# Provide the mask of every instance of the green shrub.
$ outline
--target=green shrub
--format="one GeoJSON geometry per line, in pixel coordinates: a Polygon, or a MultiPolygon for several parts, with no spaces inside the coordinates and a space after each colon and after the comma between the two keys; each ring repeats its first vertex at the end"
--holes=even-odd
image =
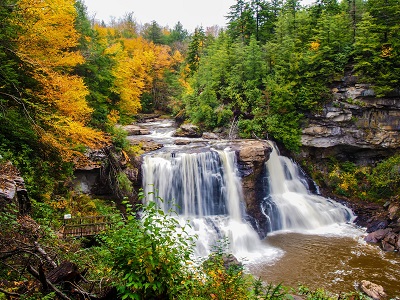
{"type": "Polygon", "coordinates": [[[108,251],[113,274],[116,279],[115,285],[123,299],[171,299],[189,284],[191,276],[187,263],[190,262],[190,256],[193,252],[193,238],[186,236],[186,226],[180,227],[177,220],[159,209],[155,203],[151,202],[146,206],[139,206],[142,217],[138,220],[129,205],[127,211],[128,215],[126,223],[121,222],[119,228],[110,232],[103,237],[103,241],[108,251]],[[179,233],[176,228],[180,228],[179,233]]]}
{"type": "Polygon", "coordinates": [[[368,179],[371,183],[371,188],[376,197],[381,198],[394,196],[400,194],[400,155],[397,154],[381,162],[374,168],[373,168],[371,173],[368,177],[368,179]]]}

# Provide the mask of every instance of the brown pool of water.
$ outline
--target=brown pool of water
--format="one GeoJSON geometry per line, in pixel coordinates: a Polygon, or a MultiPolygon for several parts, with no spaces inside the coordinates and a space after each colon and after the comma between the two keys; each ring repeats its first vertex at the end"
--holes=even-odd
{"type": "Polygon", "coordinates": [[[360,242],[361,238],[320,236],[316,235],[306,235],[295,233],[282,233],[266,237],[265,243],[271,246],[282,249],[285,253],[278,261],[261,263],[249,266],[250,272],[265,282],[276,284],[281,283],[288,286],[296,287],[301,284],[314,289],[322,287],[333,293],[348,292],[356,291],[361,280],[367,280],[383,286],[389,298],[400,297],[400,253],[386,253],[382,251],[375,245],[371,245],[360,242]]]}

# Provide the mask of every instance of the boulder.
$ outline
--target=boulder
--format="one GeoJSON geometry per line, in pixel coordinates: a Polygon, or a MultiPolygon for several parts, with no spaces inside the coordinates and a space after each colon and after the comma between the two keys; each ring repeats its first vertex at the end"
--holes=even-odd
{"type": "Polygon", "coordinates": [[[380,219],[380,220],[373,221],[367,228],[367,233],[375,232],[376,231],[380,229],[384,229],[387,228],[388,224],[388,222],[389,221],[380,219]]]}
{"type": "Polygon", "coordinates": [[[174,135],[174,136],[178,137],[182,137],[199,138],[202,136],[202,133],[199,127],[195,125],[191,124],[182,124],[176,131],[174,135]]]}
{"type": "Polygon", "coordinates": [[[388,211],[389,215],[389,219],[392,220],[396,219],[398,217],[399,209],[399,204],[397,203],[391,203],[389,206],[388,211]]]}
{"type": "Polygon", "coordinates": [[[203,139],[209,139],[207,140],[214,139],[219,139],[219,137],[216,133],[208,132],[204,132],[202,136],[203,139]]]}
{"type": "Polygon", "coordinates": [[[127,131],[128,136],[135,135],[149,135],[151,132],[147,129],[137,125],[133,125],[134,124],[130,125],[124,126],[122,128],[126,131],[127,131]]]}
{"type": "Polygon", "coordinates": [[[240,262],[239,261],[234,255],[230,254],[224,254],[222,257],[223,262],[224,266],[225,269],[227,270],[233,267],[242,267],[242,263],[240,262]]]}
{"type": "Polygon", "coordinates": [[[141,141],[141,146],[143,151],[148,152],[154,151],[162,148],[163,146],[164,145],[153,141],[141,141]]]}
{"type": "Polygon", "coordinates": [[[384,237],[382,241],[382,248],[384,251],[391,252],[398,250],[397,243],[399,239],[399,235],[393,232],[388,232],[384,237]]]}
{"type": "Polygon", "coordinates": [[[368,234],[364,239],[366,242],[377,243],[383,240],[386,235],[390,232],[391,232],[391,229],[387,228],[385,229],[380,229],[371,233],[368,234]]]}
{"type": "Polygon", "coordinates": [[[175,144],[178,145],[187,145],[191,143],[191,141],[187,139],[182,139],[178,140],[175,140],[175,144]]]}
{"type": "Polygon", "coordinates": [[[398,235],[392,232],[389,232],[384,236],[383,241],[392,245],[396,245],[396,243],[398,239],[398,235]]]}
{"type": "Polygon", "coordinates": [[[269,154],[272,150],[271,145],[267,141],[257,140],[249,140],[239,144],[238,155],[238,160],[243,163],[251,165],[262,163],[268,160],[269,154]]]}
{"type": "Polygon", "coordinates": [[[373,299],[376,300],[384,299],[387,296],[382,286],[378,285],[366,280],[362,280],[360,284],[360,287],[361,291],[373,299]]]}
{"type": "Polygon", "coordinates": [[[14,199],[16,192],[16,185],[13,179],[5,178],[3,176],[1,177],[0,178],[0,197],[4,198],[5,199],[10,200],[14,199]]]}
{"type": "Polygon", "coordinates": [[[383,240],[382,243],[382,250],[388,252],[394,252],[396,250],[395,246],[383,240]]]}

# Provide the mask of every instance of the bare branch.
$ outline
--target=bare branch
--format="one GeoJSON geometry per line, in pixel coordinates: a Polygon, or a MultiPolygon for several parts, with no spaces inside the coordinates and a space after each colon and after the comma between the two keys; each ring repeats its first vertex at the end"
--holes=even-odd
{"type": "Polygon", "coordinates": [[[39,243],[35,241],[34,243],[35,247],[35,248],[46,260],[47,261],[55,268],[57,268],[57,265],[50,257],[45,251],[39,244],[39,243]]]}
{"type": "Polygon", "coordinates": [[[63,293],[56,287],[46,278],[44,278],[45,282],[45,284],[41,280],[41,276],[40,276],[38,271],[35,270],[32,266],[28,266],[28,268],[27,269],[30,274],[40,281],[41,281],[42,285],[46,286],[44,285],[46,285],[55,292],[57,296],[64,300],[71,300],[70,298],[63,293]]]}

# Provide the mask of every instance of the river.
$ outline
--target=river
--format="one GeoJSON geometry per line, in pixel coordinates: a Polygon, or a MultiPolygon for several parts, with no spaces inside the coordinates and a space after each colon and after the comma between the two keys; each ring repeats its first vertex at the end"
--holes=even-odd
{"type": "Polygon", "coordinates": [[[250,272],[264,281],[275,284],[282,283],[289,286],[296,287],[299,282],[313,289],[321,287],[334,293],[355,291],[362,280],[367,280],[383,286],[388,296],[392,298],[400,296],[400,258],[398,253],[386,253],[382,251],[375,245],[367,245],[362,238],[362,232],[355,232],[353,237],[341,235],[286,233],[276,233],[268,236],[264,241],[266,247],[274,247],[282,250],[284,254],[277,260],[260,262],[248,266],[250,272]]]}
{"type": "MultiPolygon", "coordinates": [[[[148,139],[164,144],[164,148],[143,157],[143,178],[145,191],[151,194],[155,191],[164,199],[173,199],[177,202],[170,205],[179,205],[181,218],[191,221],[194,233],[199,237],[196,250],[199,255],[207,255],[215,242],[224,237],[229,237],[232,252],[244,262],[249,272],[269,283],[289,285],[295,287],[300,283],[312,288],[322,287],[334,293],[355,291],[361,280],[368,280],[383,286],[389,297],[400,297],[400,255],[396,253],[385,253],[376,246],[367,244],[362,240],[365,234],[364,230],[353,225],[352,221],[355,217],[349,209],[334,201],[310,193],[295,163],[279,155],[278,151],[273,152],[267,164],[268,190],[262,209],[271,221],[272,230],[264,240],[260,241],[254,229],[243,220],[245,214],[240,186],[240,179],[237,174],[233,152],[228,148],[229,142],[209,141],[201,139],[191,139],[192,143],[184,146],[177,146],[176,141],[185,138],[172,138],[173,122],[166,120],[141,124],[152,132],[147,136],[134,136],[129,139],[148,139]]],[[[171,208],[165,203],[165,210],[171,208]]]]}

